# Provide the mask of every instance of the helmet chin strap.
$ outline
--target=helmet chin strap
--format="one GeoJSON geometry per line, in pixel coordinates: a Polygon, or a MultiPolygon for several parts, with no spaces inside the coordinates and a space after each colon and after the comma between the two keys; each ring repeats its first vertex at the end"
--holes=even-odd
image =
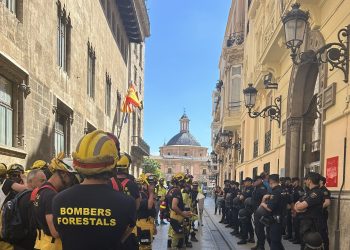
{"type": "Polygon", "coordinates": [[[61,171],[58,171],[58,175],[62,183],[63,187],[63,189],[65,189],[69,187],[71,185],[68,185],[68,184],[65,180],[63,176],[61,171]]]}

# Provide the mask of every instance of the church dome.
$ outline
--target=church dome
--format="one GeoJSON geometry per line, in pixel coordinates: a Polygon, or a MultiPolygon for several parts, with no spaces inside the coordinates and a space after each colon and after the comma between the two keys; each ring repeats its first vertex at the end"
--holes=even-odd
{"type": "Polygon", "coordinates": [[[201,146],[197,140],[195,138],[189,131],[189,121],[190,121],[186,114],[184,113],[180,119],[180,133],[176,134],[175,136],[171,138],[167,144],[167,146],[179,145],[184,146],[201,146]]]}

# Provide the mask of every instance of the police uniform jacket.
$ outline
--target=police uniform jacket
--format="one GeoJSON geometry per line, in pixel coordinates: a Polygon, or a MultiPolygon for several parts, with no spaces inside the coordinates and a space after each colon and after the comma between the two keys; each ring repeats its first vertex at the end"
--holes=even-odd
{"type": "Polygon", "coordinates": [[[253,209],[256,210],[257,208],[261,203],[263,196],[267,194],[267,188],[262,184],[259,185],[255,187],[253,192],[252,195],[253,209]]]}
{"type": "Polygon", "coordinates": [[[267,201],[267,205],[270,210],[272,210],[272,215],[278,216],[282,215],[284,207],[283,206],[283,199],[282,194],[283,190],[280,185],[277,186],[273,188],[272,187],[271,195],[270,199],[267,201]]]}

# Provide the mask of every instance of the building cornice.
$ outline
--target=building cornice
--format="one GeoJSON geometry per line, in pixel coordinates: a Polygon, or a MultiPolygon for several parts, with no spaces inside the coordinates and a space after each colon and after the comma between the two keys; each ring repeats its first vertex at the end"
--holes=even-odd
{"type": "Polygon", "coordinates": [[[146,37],[150,37],[150,24],[146,6],[144,0],[115,0],[124,25],[126,32],[130,42],[139,43],[144,42],[146,37]]]}

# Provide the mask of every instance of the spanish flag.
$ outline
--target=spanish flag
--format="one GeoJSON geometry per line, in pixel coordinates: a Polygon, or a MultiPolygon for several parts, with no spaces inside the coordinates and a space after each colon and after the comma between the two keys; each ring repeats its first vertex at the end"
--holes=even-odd
{"type": "Polygon", "coordinates": [[[135,89],[134,85],[131,85],[128,90],[127,95],[125,96],[121,110],[124,113],[131,113],[134,111],[134,107],[142,109],[143,108],[142,101],[140,101],[137,93],[135,90],[135,89]]]}

